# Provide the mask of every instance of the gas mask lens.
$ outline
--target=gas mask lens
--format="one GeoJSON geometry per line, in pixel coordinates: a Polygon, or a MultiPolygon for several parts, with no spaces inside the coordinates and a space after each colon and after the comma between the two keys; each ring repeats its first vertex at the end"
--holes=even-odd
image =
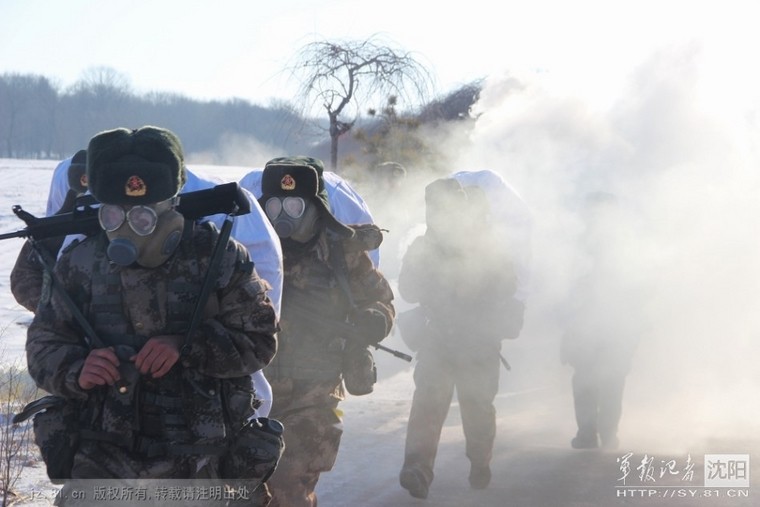
{"type": "Polygon", "coordinates": [[[303,199],[299,197],[288,197],[283,200],[283,208],[286,214],[292,218],[299,218],[303,215],[305,208],[305,203],[303,199]]]}
{"type": "Polygon", "coordinates": [[[282,210],[282,203],[279,198],[274,198],[274,197],[267,200],[265,204],[265,211],[267,216],[272,220],[276,219],[280,214],[282,210]]]}
{"type": "Polygon", "coordinates": [[[98,212],[99,223],[104,230],[108,232],[112,232],[118,229],[125,220],[125,210],[119,206],[111,205],[101,205],[98,212]]]}
{"type": "Polygon", "coordinates": [[[140,236],[146,236],[151,234],[155,230],[158,218],[156,211],[150,207],[141,205],[132,207],[125,211],[123,207],[117,205],[103,204],[99,209],[98,215],[100,224],[103,229],[108,232],[113,232],[120,228],[125,221],[125,219],[134,233],[140,236]]]}
{"type": "Polygon", "coordinates": [[[299,218],[303,215],[306,205],[304,199],[300,197],[287,197],[283,199],[272,197],[265,202],[265,211],[267,215],[271,220],[275,219],[284,211],[287,216],[295,219],[299,218]]]}

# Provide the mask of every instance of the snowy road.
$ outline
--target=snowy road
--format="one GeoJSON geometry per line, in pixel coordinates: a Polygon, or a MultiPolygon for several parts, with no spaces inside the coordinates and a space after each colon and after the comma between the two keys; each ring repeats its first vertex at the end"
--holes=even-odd
{"type": "Polygon", "coordinates": [[[411,399],[411,372],[403,371],[379,385],[375,394],[365,398],[353,398],[344,403],[345,433],[336,465],[331,473],[323,475],[317,488],[320,506],[339,507],[420,507],[424,505],[439,507],[590,507],[625,506],[650,507],[721,506],[748,507],[757,503],[758,488],[703,488],[703,457],[705,453],[726,452],[748,453],[753,456],[752,476],[759,477],[760,440],[717,438],[691,444],[687,450],[646,439],[634,438],[628,443],[624,431],[620,450],[579,451],[571,449],[569,443],[574,431],[569,385],[560,381],[520,392],[509,392],[508,376],[502,375],[502,393],[496,398],[498,429],[492,466],[493,479],[488,490],[471,490],[468,482],[469,464],[465,456],[458,404],[453,402],[443,433],[436,464],[436,476],[426,500],[415,499],[399,486],[398,473],[402,464],[406,421],[411,399]],[[645,457],[652,458],[652,481],[642,482],[637,468],[645,457]],[[629,453],[631,469],[624,488],[619,460],[629,453]],[[681,480],[689,452],[694,463],[692,480],[681,480]],[[660,476],[663,462],[674,461],[678,475],[660,476]]]}
{"type": "MultiPolygon", "coordinates": [[[[501,394],[497,398],[498,431],[492,464],[493,480],[489,489],[473,492],[467,480],[469,465],[465,457],[458,405],[453,403],[443,434],[436,465],[436,476],[427,501],[415,499],[398,485],[398,473],[403,459],[405,430],[413,391],[412,366],[381,352],[375,353],[381,379],[372,396],[350,398],[340,406],[344,412],[344,437],[334,470],[322,476],[317,488],[320,507],[434,507],[747,506],[759,504],[760,436],[757,431],[757,364],[750,352],[738,345],[721,345],[737,333],[725,333],[721,343],[713,339],[712,329],[731,328],[722,320],[722,326],[711,326],[706,337],[680,332],[683,322],[662,321],[655,329],[663,331],[644,341],[629,375],[620,434],[622,447],[616,451],[573,451],[568,444],[575,431],[570,393],[570,371],[558,363],[558,331],[552,325],[551,305],[544,303],[540,285],[531,300],[525,328],[519,340],[505,344],[503,352],[512,364],[512,372],[502,371],[501,394]],[[705,487],[705,454],[750,455],[750,487],[705,487]],[[627,454],[631,469],[623,489],[621,463],[627,454]],[[659,475],[670,462],[676,473],[659,475]],[[651,472],[646,481],[639,480],[640,471],[651,472]],[[690,463],[694,474],[683,478],[690,463]]],[[[11,205],[19,204],[34,214],[42,213],[54,162],[9,161],[0,159],[0,176],[4,179],[0,190],[0,233],[20,229],[24,225],[11,212],[11,205]]],[[[24,360],[25,325],[32,317],[11,296],[8,277],[23,240],[12,239],[0,241],[0,352],[6,361],[24,360]]],[[[50,491],[41,467],[27,467],[19,484],[28,493],[31,487],[50,491]]],[[[396,335],[388,339],[385,345],[408,352],[396,335]]],[[[686,307],[678,309],[687,321],[701,314],[686,307]]],[[[662,312],[665,317],[677,314],[669,305],[662,312]]],[[[36,505],[28,500],[20,505],[36,505]]]]}

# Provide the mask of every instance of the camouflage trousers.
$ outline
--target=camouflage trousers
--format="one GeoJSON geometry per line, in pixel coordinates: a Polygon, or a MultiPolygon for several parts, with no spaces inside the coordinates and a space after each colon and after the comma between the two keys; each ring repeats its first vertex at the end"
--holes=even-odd
{"type": "Polygon", "coordinates": [[[625,368],[615,369],[609,366],[615,362],[594,359],[574,362],[575,370],[572,379],[575,415],[579,434],[595,438],[598,432],[604,442],[616,436],[622,412],[622,401],[627,372],[625,368]]]}
{"type": "Polygon", "coordinates": [[[86,440],[81,443],[73,462],[72,479],[119,479],[138,478],[173,479],[190,478],[192,473],[197,469],[195,463],[199,457],[180,456],[174,457],[158,456],[154,458],[146,459],[111,443],[86,440]]]}
{"type": "MultiPolygon", "coordinates": [[[[75,457],[72,472],[73,483],[65,483],[60,494],[56,499],[55,506],[83,506],[108,504],[110,502],[95,502],[91,495],[85,500],[77,500],[68,493],[70,484],[77,484],[75,480],[90,479],[166,479],[162,484],[166,489],[173,485],[170,479],[204,479],[217,480],[217,458],[212,456],[187,456],[144,458],[111,443],[92,441],[83,441],[75,457]]],[[[206,500],[195,503],[185,501],[184,505],[213,506],[223,503],[230,506],[238,505],[248,507],[268,507],[271,497],[266,484],[262,484],[253,491],[246,491],[244,497],[232,499],[223,502],[206,500]]],[[[131,505],[158,506],[166,503],[156,498],[152,502],[143,499],[125,503],[131,505]]],[[[129,489],[130,483],[125,481],[125,489],[129,489]]],[[[116,505],[125,504],[115,501],[116,505]]]]}
{"type": "Polygon", "coordinates": [[[276,470],[267,483],[272,495],[271,507],[315,507],[317,503],[315,488],[321,473],[331,470],[336,460],[343,430],[342,423],[337,407],[338,400],[331,403],[308,407],[277,414],[277,400],[270,416],[281,421],[285,428],[284,436],[285,449],[276,470]]]}
{"type": "Polygon", "coordinates": [[[498,348],[494,351],[446,353],[445,349],[434,350],[426,348],[418,353],[414,376],[415,387],[406,436],[404,468],[415,468],[422,472],[429,484],[433,480],[435,459],[443,425],[448,414],[455,389],[460,407],[462,423],[466,444],[466,455],[474,466],[488,465],[491,461],[496,429],[496,411],[493,403],[498,390],[500,367],[498,348]]]}

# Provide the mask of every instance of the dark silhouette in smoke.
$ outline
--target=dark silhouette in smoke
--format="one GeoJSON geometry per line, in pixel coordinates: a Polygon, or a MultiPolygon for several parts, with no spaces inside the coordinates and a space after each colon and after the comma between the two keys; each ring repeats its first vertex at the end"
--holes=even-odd
{"type": "Polygon", "coordinates": [[[616,240],[623,225],[616,220],[617,199],[613,194],[596,192],[587,195],[583,216],[586,227],[580,242],[588,259],[588,268],[570,290],[567,328],[561,341],[561,362],[573,367],[572,387],[576,421],[578,430],[570,445],[575,449],[585,449],[601,447],[614,449],[618,447],[618,426],[621,416],[625,379],[630,370],[632,357],[643,330],[641,316],[636,314],[639,302],[635,300],[629,283],[620,275],[624,272],[614,255],[616,240]]]}
{"type": "Polygon", "coordinates": [[[419,303],[419,308],[408,312],[399,322],[405,340],[418,354],[414,375],[415,389],[407,430],[404,462],[400,475],[400,483],[413,497],[426,498],[434,475],[435,460],[442,429],[455,389],[462,412],[462,424],[465,436],[467,457],[470,462],[469,482],[472,489],[484,489],[490,484],[492,451],[496,434],[496,414],[494,399],[498,393],[501,340],[517,338],[522,327],[524,303],[514,297],[517,290],[517,277],[510,258],[510,249],[498,224],[493,223],[486,194],[477,186],[464,187],[454,177],[434,180],[425,189],[427,231],[411,244],[403,259],[399,279],[399,293],[409,303],[419,303]]]}

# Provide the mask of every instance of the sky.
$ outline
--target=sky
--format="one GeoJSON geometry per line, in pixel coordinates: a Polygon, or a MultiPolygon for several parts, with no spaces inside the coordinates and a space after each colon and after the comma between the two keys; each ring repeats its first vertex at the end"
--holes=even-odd
{"type": "MultiPolygon", "coordinates": [[[[555,86],[591,97],[603,106],[609,104],[633,69],[659,48],[686,43],[705,44],[717,66],[741,64],[749,72],[757,37],[749,1],[693,2],[682,0],[604,1],[510,0],[496,4],[486,0],[472,0],[459,4],[412,0],[386,0],[378,3],[361,0],[283,0],[275,2],[178,0],[115,2],[99,2],[92,0],[0,0],[0,72],[36,73],[55,79],[64,88],[76,82],[87,68],[104,65],[128,76],[135,92],[174,92],[200,99],[242,98],[265,106],[271,99],[292,100],[296,86],[285,70],[303,45],[318,40],[364,39],[374,34],[410,53],[430,70],[442,95],[478,78],[493,78],[507,72],[526,72],[544,76],[555,86]]],[[[756,72],[752,71],[751,83],[758,84],[756,72]]]]}
{"type": "MultiPolygon", "coordinates": [[[[620,291],[612,282],[635,288],[615,293],[608,315],[637,318],[646,329],[632,338],[639,342],[628,379],[621,436],[642,451],[657,449],[654,440],[692,453],[706,443],[729,441],[728,452],[747,452],[756,447],[760,350],[757,302],[760,298],[760,243],[756,218],[760,215],[760,83],[756,53],[760,43],[752,2],[689,3],[682,1],[595,2],[587,0],[560,3],[546,0],[498,3],[473,0],[455,7],[439,3],[389,0],[375,6],[363,1],[284,2],[162,2],[100,3],[71,0],[64,2],[0,0],[0,72],[36,72],[72,84],[89,65],[107,65],[130,76],[136,91],[172,91],[203,99],[237,97],[264,103],[273,97],[288,99],[288,86],[280,73],[301,45],[325,37],[363,37],[382,32],[429,64],[444,92],[480,76],[489,78],[475,112],[482,113],[467,132],[432,132],[439,148],[451,155],[455,170],[494,169],[517,189],[533,213],[532,285],[522,337],[502,347],[514,369],[502,389],[517,389],[520,377],[560,371],[567,390],[570,368],[559,364],[559,346],[569,303],[576,295],[574,287],[591,262],[579,241],[585,230],[580,206],[589,191],[609,191],[618,196],[620,207],[616,222],[621,239],[606,250],[617,268],[606,290],[620,291]]],[[[389,230],[382,262],[398,262],[407,244],[409,224],[416,224],[425,181],[411,181],[391,196],[366,194],[381,226],[389,230]]],[[[1,166],[7,181],[0,196],[0,231],[16,230],[19,221],[6,211],[17,202],[34,212],[45,208],[38,190],[46,186],[50,163],[29,178],[27,167],[1,166]]],[[[11,300],[5,276],[0,276],[0,324],[29,317],[11,300]]],[[[4,241],[0,246],[0,269],[9,270],[20,242],[4,241]]],[[[572,435],[573,421],[561,419],[562,435],[572,435]]],[[[266,159],[250,157],[251,168],[266,159]]],[[[529,412],[524,423],[535,422],[529,412]]]]}

